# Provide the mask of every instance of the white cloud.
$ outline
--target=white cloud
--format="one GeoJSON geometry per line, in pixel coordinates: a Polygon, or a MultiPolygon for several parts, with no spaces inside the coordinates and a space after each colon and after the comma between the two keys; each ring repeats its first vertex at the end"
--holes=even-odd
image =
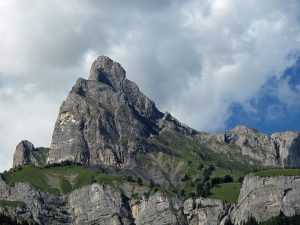
{"type": "MultiPolygon", "coordinates": [[[[11,165],[12,154],[17,143],[23,139],[28,139],[36,145],[49,145],[53,126],[60,104],[78,77],[87,77],[89,64],[99,54],[105,54],[120,62],[127,71],[128,77],[139,85],[141,89],[156,102],[161,110],[168,110],[182,121],[199,130],[211,130],[223,128],[226,121],[231,115],[229,108],[234,103],[239,103],[246,108],[256,111],[248,100],[255,98],[261,87],[271,78],[275,76],[280,79],[285,69],[293,64],[300,49],[300,24],[299,20],[300,4],[297,0],[285,2],[280,0],[250,1],[225,0],[155,1],[71,1],[53,1],[31,0],[25,2],[14,0],[1,0],[0,5],[0,52],[1,56],[0,65],[0,130],[2,135],[0,139],[0,171],[11,165]]],[[[291,94],[288,83],[280,88],[280,96],[296,96],[291,94]]]]}

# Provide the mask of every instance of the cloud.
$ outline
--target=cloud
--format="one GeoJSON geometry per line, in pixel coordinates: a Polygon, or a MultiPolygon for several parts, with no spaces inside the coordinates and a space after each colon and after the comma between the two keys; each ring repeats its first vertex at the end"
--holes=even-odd
{"type": "MultiPolygon", "coordinates": [[[[87,77],[90,63],[98,54],[105,54],[120,62],[126,70],[128,77],[139,85],[141,90],[155,101],[161,110],[167,110],[183,122],[199,130],[214,130],[224,128],[227,120],[232,116],[230,106],[237,103],[244,107],[256,111],[250,101],[257,96],[263,86],[272,78],[280,79],[287,68],[295,64],[300,48],[300,24],[299,20],[300,4],[297,0],[283,2],[279,0],[251,1],[218,0],[162,1],[78,1],[53,1],[31,0],[24,2],[13,0],[1,0],[0,5],[0,52],[1,56],[0,67],[0,131],[2,135],[0,139],[0,171],[11,166],[13,149],[21,139],[28,139],[36,145],[49,145],[54,124],[60,104],[78,77],[87,77]]],[[[291,95],[289,88],[291,84],[287,82],[285,87],[276,87],[280,96],[291,95]]],[[[294,97],[296,89],[291,89],[294,97]]]]}

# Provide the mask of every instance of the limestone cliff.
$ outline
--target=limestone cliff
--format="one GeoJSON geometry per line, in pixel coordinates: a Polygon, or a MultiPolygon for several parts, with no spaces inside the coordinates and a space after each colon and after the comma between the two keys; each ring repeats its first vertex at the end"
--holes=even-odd
{"type": "Polygon", "coordinates": [[[7,186],[0,176],[0,199],[12,201],[21,201],[26,204],[21,207],[0,206],[0,212],[5,214],[20,221],[24,220],[41,224],[87,224],[112,225],[110,224],[120,225],[165,224],[187,224],[183,215],[179,209],[181,202],[176,198],[167,197],[166,195],[159,192],[139,200],[135,200],[132,202],[123,196],[120,191],[112,188],[111,186],[97,183],[83,187],[74,191],[68,195],[60,196],[41,191],[29,184],[23,183],[18,183],[13,187],[7,186]]]}
{"type": "Polygon", "coordinates": [[[278,216],[281,210],[286,216],[291,216],[296,214],[300,214],[300,176],[284,176],[262,177],[251,175],[245,177],[240,193],[237,205],[236,206],[231,213],[231,217],[236,224],[240,224],[244,221],[246,221],[248,217],[252,216],[256,218],[259,222],[264,221],[274,216],[278,216]]]}
{"type": "Polygon", "coordinates": [[[38,167],[41,167],[45,165],[46,158],[48,153],[48,149],[46,148],[40,148],[36,149],[32,143],[26,140],[24,140],[19,143],[16,148],[13,158],[13,167],[16,167],[21,165],[30,164],[34,165],[38,167]]]}
{"type": "Polygon", "coordinates": [[[221,223],[221,222],[228,213],[230,206],[230,204],[224,202],[224,201],[216,199],[202,198],[198,198],[194,200],[193,199],[189,199],[184,202],[184,213],[187,217],[188,223],[190,225],[217,225],[221,223]]]}
{"type": "Polygon", "coordinates": [[[13,187],[9,186],[0,178],[0,199],[12,201],[22,201],[26,205],[17,207],[3,206],[0,207],[0,212],[22,221],[26,220],[33,223],[44,224],[95,224],[108,225],[113,224],[122,225],[158,225],[162,224],[201,225],[214,225],[223,224],[228,217],[237,225],[241,224],[248,219],[251,215],[259,221],[264,221],[274,216],[276,216],[282,211],[285,215],[290,216],[296,214],[300,214],[300,176],[291,176],[261,177],[249,175],[245,177],[237,204],[231,205],[220,200],[204,198],[189,199],[184,202],[176,197],[169,196],[160,192],[142,196],[140,199],[128,199],[117,190],[108,185],[97,183],[85,186],[72,192],[67,195],[56,195],[41,191],[29,184],[23,183],[18,183],[13,187]]]}

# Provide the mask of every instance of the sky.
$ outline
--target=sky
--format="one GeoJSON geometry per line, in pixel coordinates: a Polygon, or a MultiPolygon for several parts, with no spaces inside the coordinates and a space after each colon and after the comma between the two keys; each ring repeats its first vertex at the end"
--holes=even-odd
{"type": "Polygon", "coordinates": [[[29,140],[36,146],[50,146],[53,128],[61,104],[79,76],[87,79],[91,62],[99,55],[105,55],[122,64],[127,72],[127,77],[138,84],[141,90],[154,101],[161,111],[167,111],[184,123],[198,130],[211,132],[228,130],[239,124],[258,129],[268,134],[278,131],[300,130],[300,0],[294,0],[192,0],[182,1],[176,0],[130,1],[116,0],[109,1],[83,0],[54,0],[50,1],[38,0],[0,0],[0,171],[10,168],[15,147],[22,140],[29,140]]]}

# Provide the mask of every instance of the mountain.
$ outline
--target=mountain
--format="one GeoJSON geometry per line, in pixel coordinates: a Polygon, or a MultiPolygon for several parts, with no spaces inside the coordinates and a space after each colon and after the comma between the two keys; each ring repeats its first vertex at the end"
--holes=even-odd
{"type": "Polygon", "coordinates": [[[88,80],[79,78],[61,107],[59,115],[55,125],[51,146],[46,164],[57,163],[64,161],[77,162],[94,165],[111,165],[123,167],[130,164],[131,155],[140,152],[149,151],[150,146],[139,139],[159,134],[163,129],[171,128],[185,135],[193,135],[195,131],[181,124],[169,115],[165,115],[156,108],[154,103],[141,92],[136,84],[126,79],[125,72],[121,65],[102,55],[93,62],[88,80]]]}
{"type": "MultiPolygon", "coordinates": [[[[100,56],[92,64],[88,81],[80,77],[61,106],[59,114],[54,128],[51,146],[44,163],[44,159],[39,164],[50,164],[68,161],[92,165],[110,165],[120,167],[130,166],[134,161],[132,156],[139,153],[153,151],[153,146],[146,140],[150,137],[158,136],[166,131],[170,131],[197,141],[215,152],[222,153],[234,158],[238,155],[246,156],[267,166],[300,167],[300,132],[290,132],[278,133],[268,136],[256,130],[241,125],[227,132],[211,134],[198,132],[181,123],[168,113],[163,113],[158,110],[153,102],[140,91],[137,85],[126,78],[126,73],[120,64],[105,56],[100,56]]],[[[15,166],[21,163],[14,163],[15,166]]]]}
{"type": "Polygon", "coordinates": [[[233,147],[241,154],[245,156],[249,156],[250,158],[258,161],[266,166],[298,167],[300,166],[300,132],[287,132],[275,133],[269,136],[254,129],[251,129],[244,126],[238,126],[227,132],[225,132],[210,134],[205,134],[199,135],[198,139],[202,142],[205,143],[214,151],[227,154],[237,154],[233,151],[233,147]]]}
{"type": "Polygon", "coordinates": [[[156,224],[184,224],[188,225],[205,224],[222,224],[230,218],[235,224],[240,224],[252,215],[259,221],[264,221],[282,211],[288,216],[299,212],[300,204],[296,202],[294,197],[299,193],[298,177],[300,173],[297,169],[279,169],[283,167],[300,167],[300,133],[296,132],[275,133],[270,136],[244,126],[238,126],[227,132],[211,133],[199,132],[181,123],[169,113],[161,113],[152,101],[141,92],[136,84],[126,78],[126,73],[120,64],[105,56],[100,56],[92,64],[88,80],[79,78],[62,104],[55,125],[50,148],[36,147],[26,139],[18,144],[14,155],[13,168],[0,175],[0,216],[7,217],[20,223],[39,224],[121,224],[125,225],[156,224]],[[254,175],[253,171],[270,171],[270,178],[254,175]],[[259,213],[265,206],[269,210],[265,217],[259,213]],[[272,178],[283,173],[282,177],[272,178]]]}

